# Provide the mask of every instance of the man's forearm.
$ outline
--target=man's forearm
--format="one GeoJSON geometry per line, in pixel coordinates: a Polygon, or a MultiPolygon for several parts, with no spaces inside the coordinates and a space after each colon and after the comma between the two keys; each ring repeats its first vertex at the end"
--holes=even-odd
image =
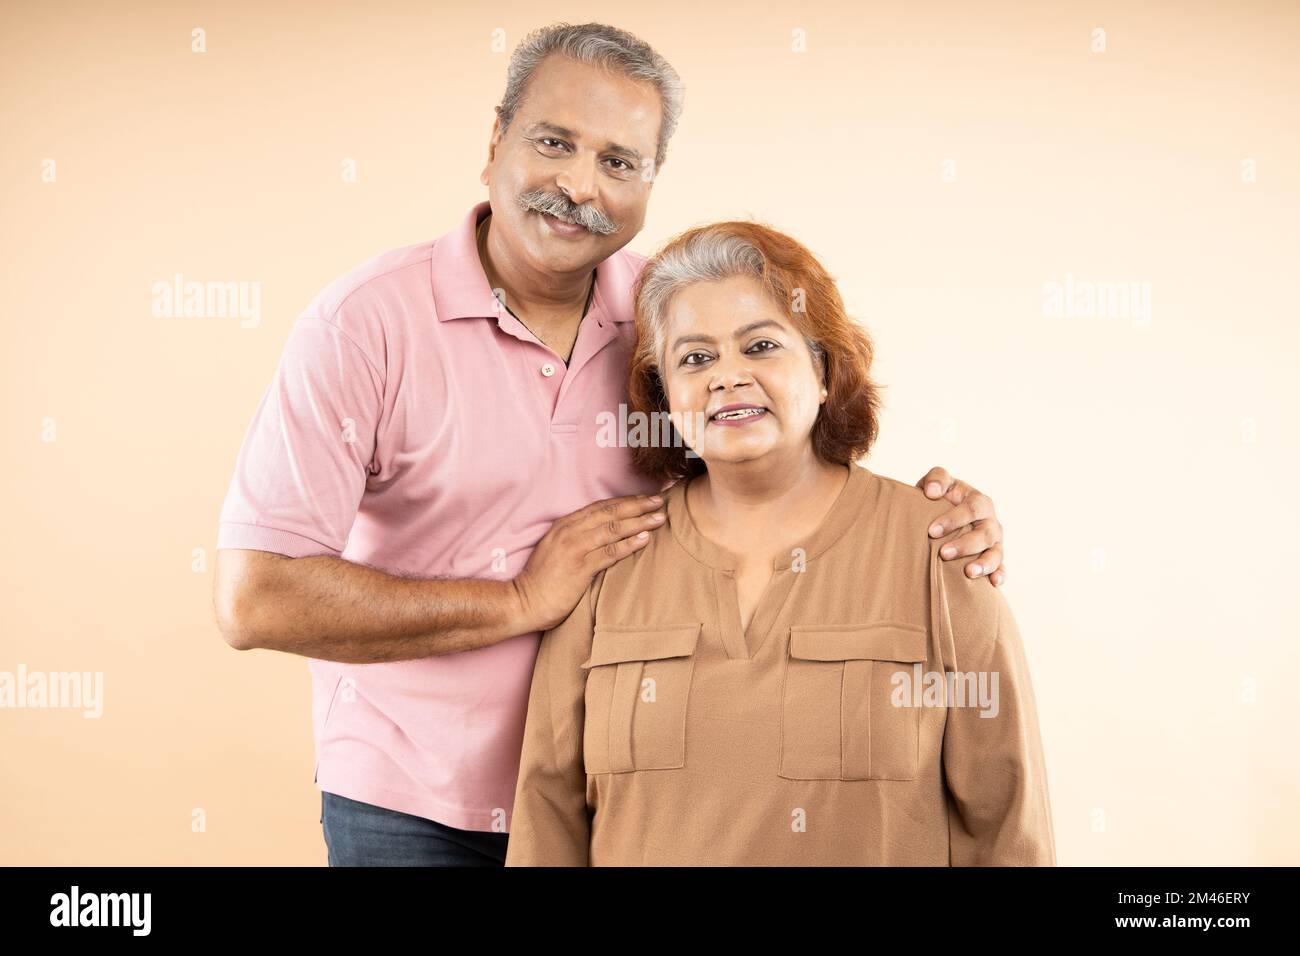
{"type": "Polygon", "coordinates": [[[217,615],[228,641],[240,649],[262,648],[344,663],[368,663],[415,659],[485,647],[531,629],[512,581],[469,579],[407,579],[331,556],[292,558],[262,553],[253,560],[257,574],[247,573],[248,563],[234,573],[221,573],[220,562],[234,560],[219,552],[217,615]]]}

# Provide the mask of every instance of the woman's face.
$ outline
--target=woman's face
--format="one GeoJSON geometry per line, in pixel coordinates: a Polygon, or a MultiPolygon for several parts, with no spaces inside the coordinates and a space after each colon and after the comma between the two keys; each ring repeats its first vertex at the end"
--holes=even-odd
{"type": "Polygon", "coordinates": [[[674,295],[666,313],[666,349],[661,375],[673,423],[685,442],[706,464],[751,462],[769,455],[803,455],[811,445],[811,431],[820,408],[823,384],[821,374],[803,337],[784,311],[752,276],[735,276],[724,280],[702,281],[686,287],[674,295]]]}

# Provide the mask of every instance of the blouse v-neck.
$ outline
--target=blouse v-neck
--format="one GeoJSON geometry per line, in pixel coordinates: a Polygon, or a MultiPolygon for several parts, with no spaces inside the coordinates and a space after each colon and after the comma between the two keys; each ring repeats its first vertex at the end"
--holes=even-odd
{"type": "Polygon", "coordinates": [[[802,570],[837,541],[852,524],[864,502],[869,483],[869,473],[860,466],[850,464],[848,479],[819,525],[802,543],[793,543],[773,560],[772,576],[766,584],[747,628],[742,629],[736,573],[738,563],[734,554],[700,532],[689,510],[686,491],[690,480],[676,482],[666,493],[667,522],[677,543],[694,559],[707,567],[713,578],[719,618],[718,627],[727,656],[733,659],[752,660],[765,644],[802,570]]]}

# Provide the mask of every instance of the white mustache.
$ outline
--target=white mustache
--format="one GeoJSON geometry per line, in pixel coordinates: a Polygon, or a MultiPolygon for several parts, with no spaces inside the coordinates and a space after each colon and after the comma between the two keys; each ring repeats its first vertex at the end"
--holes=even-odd
{"type": "Polygon", "coordinates": [[[563,197],[537,190],[518,196],[518,202],[524,209],[551,215],[560,220],[581,225],[592,233],[600,235],[609,235],[618,231],[618,226],[606,216],[590,206],[575,204],[563,197]]]}

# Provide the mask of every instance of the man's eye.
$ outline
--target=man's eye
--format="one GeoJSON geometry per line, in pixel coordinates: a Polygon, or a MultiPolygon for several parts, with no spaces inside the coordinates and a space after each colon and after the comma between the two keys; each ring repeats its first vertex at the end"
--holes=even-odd
{"type": "Polygon", "coordinates": [[[629,171],[633,168],[630,164],[625,161],[621,159],[616,158],[612,158],[612,162],[620,163],[623,166],[618,171],[629,171]]]}
{"type": "Polygon", "coordinates": [[[564,142],[551,138],[542,138],[537,141],[550,148],[562,148],[564,142]]]}

